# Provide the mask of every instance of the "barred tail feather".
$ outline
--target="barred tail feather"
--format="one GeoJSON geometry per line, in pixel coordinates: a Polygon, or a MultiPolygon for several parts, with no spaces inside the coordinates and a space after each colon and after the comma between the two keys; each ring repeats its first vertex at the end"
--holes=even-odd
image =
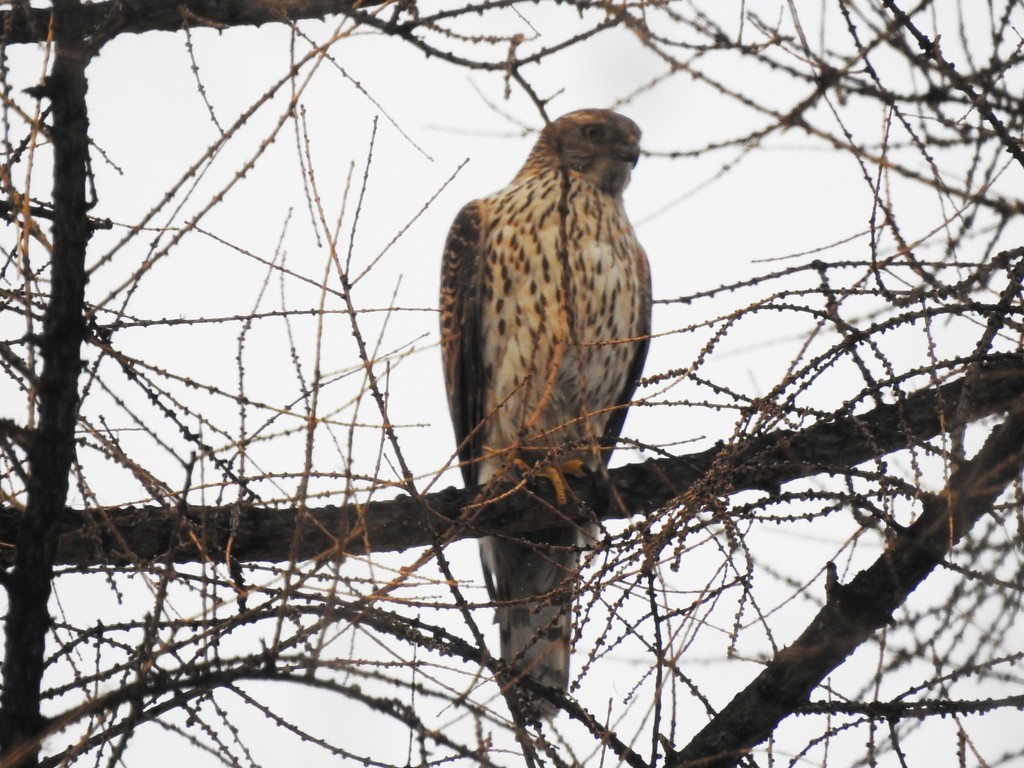
{"type": "MultiPolygon", "coordinates": [[[[571,529],[559,529],[530,535],[529,539],[508,540],[491,537],[481,540],[481,554],[487,586],[493,600],[498,603],[495,620],[499,624],[502,656],[515,670],[542,685],[565,691],[568,687],[570,642],[572,626],[572,594],[577,576],[579,532],[571,529]]],[[[552,718],[557,710],[546,703],[525,695],[520,699],[531,715],[552,718]]]]}
{"type": "MultiPolygon", "coordinates": [[[[500,627],[502,657],[523,674],[540,684],[566,691],[568,686],[569,670],[570,636],[572,625],[572,606],[563,601],[553,605],[546,604],[538,609],[536,604],[521,606],[499,608],[496,613],[496,620],[500,627]]],[[[532,714],[550,719],[557,711],[545,702],[525,696],[523,703],[532,714]]]]}

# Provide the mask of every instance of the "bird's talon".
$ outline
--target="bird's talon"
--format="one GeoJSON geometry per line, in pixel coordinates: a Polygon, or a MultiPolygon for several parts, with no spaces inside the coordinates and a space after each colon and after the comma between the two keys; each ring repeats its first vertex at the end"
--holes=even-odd
{"type": "Polygon", "coordinates": [[[532,472],[547,479],[553,487],[558,506],[564,506],[568,499],[568,488],[565,478],[570,477],[581,478],[586,476],[586,464],[581,459],[572,459],[556,464],[545,464],[539,467],[531,466],[521,459],[517,457],[513,459],[513,463],[525,476],[532,472]]]}
{"type": "Polygon", "coordinates": [[[565,506],[568,499],[568,488],[565,477],[585,477],[585,465],[583,461],[578,459],[573,459],[559,464],[549,464],[540,469],[540,474],[549,480],[553,487],[558,506],[565,506]]]}
{"type": "Polygon", "coordinates": [[[565,479],[557,467],[553,465],[547,465],[540,469],[540,474],[549,480],[553,487],[558,506],[564,506],[567,501],[567,491],[565,479]]]}
{"type": "Polygon", "coordinates": [[[568,476],[578,478],[586,477],[586,465],[582,459],[570,459],[556,466],[563,476],[568,476]]]}

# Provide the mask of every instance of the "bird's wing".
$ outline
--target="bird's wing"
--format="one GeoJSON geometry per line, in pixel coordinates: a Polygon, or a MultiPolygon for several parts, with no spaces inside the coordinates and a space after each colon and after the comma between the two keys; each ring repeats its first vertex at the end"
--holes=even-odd
{"type": "Polygon", "coordinates": [[[639,271],[642,288],[640,299],[641,304],[639,315],[641,319],[637,335],[636,349],[630,364],[625,386],[613,406],[601,440],[602,445],[609,450],[603,452],[605,463],[609,459],[623,426],[629,405],[641,377],[646,358],[650,340],[651,322],[652,292],[649,266],[644,250],[634,236],[632,246],[636,266],[639,271]]]}
{"type": "Polygon", "coordinates": [[[467,486],[477,485],[477,460],[481,453],[479,426],[483,418],[483,391],[484,385],[480,313],[481,309],[482,272],[484,264],[481,201],[473,201],[462,208],[454,220],[446,242],[442,263],[440,311],[442,354],[448,401],[456,436],[463,477],[467,486]]]}

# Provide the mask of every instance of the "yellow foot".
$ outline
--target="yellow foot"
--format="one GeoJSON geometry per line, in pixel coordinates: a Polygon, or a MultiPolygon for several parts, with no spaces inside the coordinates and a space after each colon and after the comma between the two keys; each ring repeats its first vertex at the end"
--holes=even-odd
{"type": "MultiPolygon", "coordinates": [[[[536,470],[538,474],[548,479],[552,485],[556,496],[556,501],[559,506],[564,506],[567,501],[567,485],[565,480],[567,476],[580,478],[586,475],[584,462],[579,459],[573,459],[557,464],[546,464],[536,470]]],[[[514,462],[518,468],[525,473],[534,469],[517,457],[514,462]]]]}

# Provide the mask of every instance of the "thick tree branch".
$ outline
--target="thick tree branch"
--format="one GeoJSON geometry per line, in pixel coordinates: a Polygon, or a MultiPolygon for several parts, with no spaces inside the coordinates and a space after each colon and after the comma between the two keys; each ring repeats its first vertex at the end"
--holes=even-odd
{"type": "Polygon", "coordinates": [[[867,638],[891,621],[894,612],[981,517],[991,511],[994,503],[1010,483],[1020,478],[1024,456],[1024,399],[1018,399],[1008,418],[991,435],[977,455],[954,472],[942,493],[924,497],[922,515],[908,528],[901,532],[873,565],[858,574],[848,585],[831,588],[826,604],[795,642],[775,655],[758,677],[740,693],[681,751],[668,758],[667,768],[726,768],[736,765],[747,751],[767,739],[781,721],[807,702],[812,691],[867,638]]]}
{"type": "MultiPolygon", "coordinates": [[[[320,18],[358,8],[378,5],[384,0],[105,0],[82,6],[80,22],[85,38],[95,50],[114,37],[124,33],[138,34],[154,31],[176,31],[188,27],[209,27],[220,29],[238,26],[258,26],[268,23],[320,18]]],[[[10,10],[0,13],[0,41],[10,44],[46,42],[47,38],[51,9],[29,7],[27,3],[18,3],[10,10]]]]}
{"type": "MultiPolygon", "coordinates": [[[[610,470],[611,488],[596,478],[570,481],[570,487],[581,505],[576,517],[620,518],[669,504],[715,469],[716,494],[750,489],[772,489],[797,478],[848,471],[851,466],[924,442],[967,421],[1004,411],[1024,387],[1024,360],[1010,355],[982,366],[970,386],[968,411],[958,410],[965,384],[962,378],[857,416],[843,416],[797,431],[781,430],[749,441],[682,457],[647,461],[610,470]]],[[[78,566],[147,561],[164,556],[170,546],[176,561],[223,560],[226,552],[241,561],[287,561],[297,520],[294,508],[191,507],[181,521],[179,508],[171,502],[167,507],[145,507],[100,511],[65,510],[57,562],[78,566]]],[[[547,483],[541,480],[529,493],[515,493],[499,501],[466,509],[480,501],[481,489],[448,489],[424,497],[422,503],[407,497],[361,505],[307,510],[301,520],[296,555],[301,559],[378,551],[396,551],[500,531],[513,533],[550,527],[555,517],[536,502],[537,494],[551,499],[547,483]]],[[[17,541],[21,517],[16,510],[0,509],[0,543],[17,541]]]]}
{"type": "MultiPolygon", "coordinates": [[[[0,218],[9,222],[16,222],[23,209],[22,207],[7,200],[0,200],[0,218]]],[[[26,207],[34,219],[43,219],[52,220],[56,217],[52,207],[44,204],[32,204],[26,207]]],[[[113,229],[113,222],[108,218],[101,219],[89,217],[89,223],[93,230],[103,229],[108,230],[113,229]]]]}
{"type": "Polygon", "coordinates": [[[78,380],[81,367],[81,345],[85,335],[84,304],[86,246],[92,231],[87,216],[88,127],[85,68],[89,59],[79,32],[79,0],[57,0],[54,11],[55,62],[44,89],[52,104],[54,173],[53,200],[54,219],[50,295],[43,321],[43,336],[38,340],[43,366],[38,382],[39,422],[28,448],[27,508],[20,517],[13,571],[6,581],[10,606],[6,618],[2,692],[0,696],[0,743],[7,767],[36,765],[39,739],[44,723],[39,707],[45,640],[50,624],[48,605],[61,521],[66,503],[79,401],[78,380]]]}

